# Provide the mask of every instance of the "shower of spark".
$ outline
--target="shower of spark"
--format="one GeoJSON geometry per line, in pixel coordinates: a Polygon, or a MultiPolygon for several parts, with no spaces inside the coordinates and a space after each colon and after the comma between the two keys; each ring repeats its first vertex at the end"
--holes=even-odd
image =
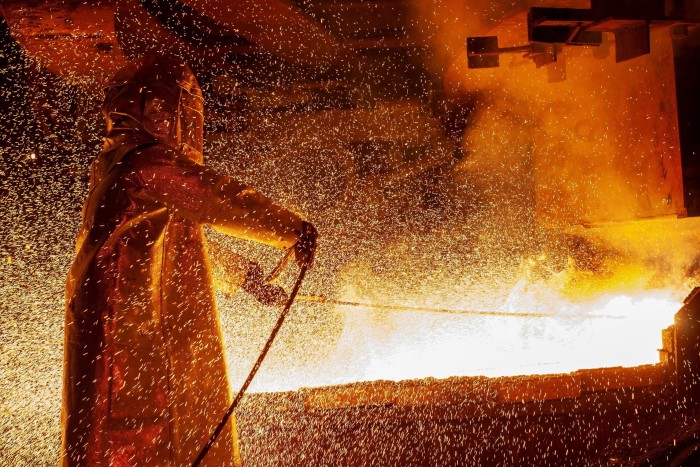
{"type": "MultiPolygon", "coordinates": [[[[538,226],[532,170],[534,132],[557,132],[553,122],[522,108],[526,95],[510,108],[515,90],[490,95],[476,113],[460,142],[470,157],[386,186],[366,186],[346,174],[336,159],[338,152],[314,147],[316,135],[308,138],[306,152],[299,153],[296,140],[255,141],[209,138],[205,152],[214,168],[231,173],[314,220],[321,235],[317,261],[300,293],[369,304],[364,307],[305,302],[297,303],[251,389],[260,393],[361,381],[471,375],[496,376],[567,372],[584,368],[637,365],[657,362],[662,329],[668,326],[700,271],[696,245],[700,239],[700,223],[693,219],[634,222],[596,229],[553,231],[538,226]],[[409,310],[419,308],[508,312],[508,316],[460,314],[409,310]],[[518,313],[543,313],[544,318],[512,316],[518,313]],[[404,306],[407,310],[388,310],[370,305],[404,306]],[[272,154],[266,159],[255,158],[260,152],[272,154]]],[[[55,465],[59,453],[63,327],[63,291],[67,269],[71,264],[89,162],[99,151],[102,124],[97,110],[101,96],[91,88],[57,80],[15,46],[7,45],[5,75],[12,85],[1,92],[22,95],[5,111],[11,120],[2,127],[9,139],[0,146],[0,456],[19,465],[55,465]],[[27,90],[16,84],[27,76],[27,90]]],[[[222,290],[217,296],[232,389],[240,386],[276,319],[277,309],[263,307],[243,293],[231,297],[222,290]]],[[[207,231],[212,258],[224,262],[230,250],[260,261],[269,271],[280,254],[207,231]]],[[[272,113],[255,116],[270,133],[343,133],[343,124],[331,129],[322,117],[309,116],[292,123],[272,113]]],[[[542,107],[561,105],[561,114],[572,114],[582,96],[572,91],[561,101],[552,101],[531,82],[521,93],[534,92],[542,107]]],[[[580,149],[578,143],[557,148],[571,155],[580,149]]],[[[294,273],[290,270],[281,280],[288,287],[294,273]]]]}

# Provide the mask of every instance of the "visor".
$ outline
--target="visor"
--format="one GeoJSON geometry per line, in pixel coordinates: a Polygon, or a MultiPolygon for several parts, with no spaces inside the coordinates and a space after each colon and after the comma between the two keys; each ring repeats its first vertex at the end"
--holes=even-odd
{"type": "MultiPolygon", "coordinates": [[[[182,92],[180,104],[181,143],[189,149],[194,151],[200,154],[200,159],[203,148],[203,130],[204,126],[203,101],[201,97],[196,95],[192,95],[186,92],[182,92]]],[[[196,161],[201,163],[201,160],[196,161]]]]}

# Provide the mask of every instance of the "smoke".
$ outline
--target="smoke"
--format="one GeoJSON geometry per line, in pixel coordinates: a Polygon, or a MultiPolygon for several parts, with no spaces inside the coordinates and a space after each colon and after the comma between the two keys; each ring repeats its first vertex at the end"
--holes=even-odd
{"type": "MultiPolygon", "coordinates": [[[[497,35],[501,46],[519,45],[527,42],[525,13],[530,6],[553,6],[532,2],[442,2],[416,6],[416,18],[434,45],[433,67],[444,74],[444,89],[451,102],[469,102],[470,110],[461,141],[464,158],[455,166],[452,176],[463,192],[469,186],[466,202],[478,205],[480,223],[486,227],[473,249],[512,258],[531,280],[542,280],[567,270],[567,280],[550,284],[570,295],[620,291],[635,293],[651,289],[671,288],[678,297],[686,293],[697,268],[693,221],[674,219],[684,212],[671,40],[668,30],[652,32],[652,53],[623,63],[616,63],[613,37],[607,35],[599,48],[563,48],[556,63],[540,68],[522,54],[500,55],[500,69],[467,69],[464,38],[479,35],[497,35]],[[654,231],[664,230],[669,238],[661,244],[654,231]],[[638,222],[647,218],[666,218],[657,224],[638,222]],[[589,229],[574,226],[604,226],[589,229]]],[[[588,2],[557,2],[557,7],[588,8],[588,2]]],[[[487,259],[486,268],[492,268],[493,259],[487,259]]]]}

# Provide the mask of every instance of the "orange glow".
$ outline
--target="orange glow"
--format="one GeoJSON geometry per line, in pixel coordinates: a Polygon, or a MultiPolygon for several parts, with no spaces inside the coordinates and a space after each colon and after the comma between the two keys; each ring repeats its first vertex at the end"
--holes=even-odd
{"type": "MultiPolygon", "coordinates": [[[[371,257],[347,266],[342,273],[342,284],[335,298],[348,302],[436,309],[464,310],[465,314],[361,307],[298,302],[253,387],[253,391],[275,391],[374,380],[399,380],[428,377],[473,376],[499,376],[560,373],[583,369],[622,366],[627,367],[658,362],[662,330],[671,324],[684,299],[697,281],[697,245],[700,240],[700,219],[665,218],[572,229],[566,233],[586,239],[599,254],[596,272],[582,268],[573,249],[542,246],[539,253],[530,255],[513,268],[500,263],[492,246],[485,237],[478,246],[490,260],[486,265],[465,266],[466,256],[443,257],[441,248],[456,249],[460,243],[440,244],[436,238],[424,239],[437,253],[420,248],[410,238],[397,241],[380,252],[390,262],[380,269],[373,265],[371,257]],[[505,316],[470,314],[468,310],[509,313],[505,316]],[[512,313],[552,315],[544,317],[517,317],[512,313]],[[442,257],[442,263],[430,262],[431,257],[442,257]],[[423,264],[431,264],[429,270],[420,270],[423,264]]],[[[235,380],[240,380],[245,372],[232,352],[229,359],[235,380]]],[[[232,349],[238,341],[233,339],[238,321],[224,325],[232,349]]],[[[238,304],[222,309],[224,320],[238,304]]],[[[450,230],[450,238],[460,239],[460,231],[450,230]]],[[[250,343],[250,355],[261,344],[250,343]]]]}
{"type": "MultiPolygon", "coordinates": [[[[346,366],[365,365],[359,380],[398,380],[428,377],[441,378],[458,375],[501,376],[568,372],[588,368],[641,365],[660,361],[657,349],[661,346],[661,330],[673,323],[673,316],[682,304],[668,291],[623,295],[605,294],[582,301],[575,301],[546,286],[530,287],[524,279],[511,290],[501,311],[514,312],[537,311],[553,314],[551,318],[532,318],[455,315],[435,313],[375,311],[370,308],[359,310],[341,306],[336,310],[345,316],[345,325],[335,357],[346,366]],[[364,358],[365,354],[372,355],[368,363],[364,358]]],[[[415,302],[404,305],[418,306],[415,302]]]]}
{"type": "Polygon", "coordinates": [[[589,368],[638,365],[659,362],[657,350],[661,342],[661,329],[671,324],[679,303],[665,297],[651,295],[644,297],[619,296],[602,298],[597,304],[585,304],[588,318],[569,320],[566,315],[584,306],[580,304],[562,303],[560,317],[537,320],[531,319],[486,317],[470,320],[460,317],[415,316],[409,312],[396,314],[388,320],[368,310],[365,316],[357,318],[357,311],[347,311],[348,321],[343,338],[352,343],[360,333],[364,336],[365,350],[374,356],[362,376],[363,380],[404,380],[431,376],[441,378],[458,375],[504,376],[530,374],[561,373],[589,368]],[[386,336],[382,331],[389,325],[397,332],[386,336]]]}

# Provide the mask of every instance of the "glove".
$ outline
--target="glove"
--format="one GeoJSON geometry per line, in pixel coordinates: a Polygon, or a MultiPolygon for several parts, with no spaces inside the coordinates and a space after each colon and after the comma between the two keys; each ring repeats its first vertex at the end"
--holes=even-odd
{"type": "Polygon", "coordinates": [[[288,299],[288,295],[282,287],[276,285],[270,284],[265,281],[265,274],[260,264],[250,261],[247,274],[241,288],[245,291],[252,295],[257,301],[266,306],[280,306],[286,303],[288,299]]]}
{"type": "Polygon", "coordinates": [[[302,224],[302,230],[299,234],[299,238],[294,247],[295,251],[295,259],[299,267],[302,267],[306,263],[310,269],[314,259],[316,248],[316,242],[318,234],[314,226],[310,223],[303,221],[302,224]]]}

